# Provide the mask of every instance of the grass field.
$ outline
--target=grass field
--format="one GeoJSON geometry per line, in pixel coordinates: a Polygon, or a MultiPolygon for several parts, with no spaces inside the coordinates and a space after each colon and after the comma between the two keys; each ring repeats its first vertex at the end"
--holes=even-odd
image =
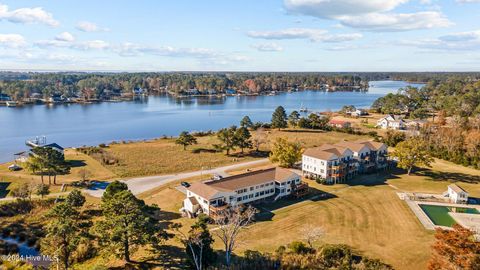
{"type": "MultiPolygon", "coordinates": [[[[199,144],[191,146],[185,151],[180,146],[175,144],[173,139],[159,139],[145,142],[141,142],[122,144],[113,144],[105,150],[119,160],[119,165],[108,166],[114,173],[120,177],[128,177],[165,174],[199,170],[208,168],[212,168],[235,163],[250,161],[261,157],[253,155],[240,155],[239,150],[233,152],[231,157],[213,150],[213,144],[219,143],[215,135],[197,138],[199,144]]],[[[311,147],[320,145],[324,143],[332,143],[337,142],[343,139],[348,140],[363,138],[360,136],[334,132],[329,132],[306,130],[272,130],[266,132],[266,143],[259,149],[263,151],[269,151],[271,142],[280,137],[287,137],[289,140],[301,142],[304,147],[311,147]]],[[[254,131],[252,135],[256,136],[254,131]]]]}
{"type": "MultiPolygon", "coordinates": [[[[433,192],[442,193],[452,181],[474,181],[480,175],[479,171],[436,159],[432,169],[423,169],[409,176],[403,170],[395,170],[391,173],[364,175],[350,183],[331,186],[320,185],[313,181],[306,180],[315,192],[323,191],[332,195],[330,199],[307,199],[299,202],[287,201],[280,201],[273,205],[261,205],[262,212],[259,216],[259,221],[242,233],[241,245],[236,252],[239,254],[248,249],[272,252],[281,245],[286,245],[292,241],[301,239],[301,231],[306,225],[324,228],[325,234],[321,242],[328,243],[341,243],[350,245],[367,256],[381,259],[399,269],[424,269],[430,256],[430,247],[433,242],[433,231],[426,231],[407,205],[397,197],[398,190],[388,185],[393,185],[399,189],[407,191],[433,192]]],[[[149,192],[145,198],[148,203],[157,203],[163,210],[173,213],[180,208],[184,195],[170,186],[156,191],[149,192]]],[[[480,194],[480,185],[474,183],[456,182],[472,194],[480,194]]],[[[188,228],[192,221],[172,214],[170,222],[179,222],[188,228]]],[[[260,164],[253,169],[260,169],[270,166],[269,164],[260,164]]],[[[244,167],[228,173],[236,174],[244,171],[244,167]]],[[[223,248],[217,239],[214,246],[218,249],[223,248]]]]}
{"type": "MultiPolygon", "coordinates": [[[[78,152],[72,149],[65,149],[65,158],[72,166],[69,174],[65,175],[57,175],[57,185],[53,185],[49,188],[51,192],[59,192],[63,183],[70,183],[73,181],[80,180],[80,176],[78,174],[81,169],[87,169],[91,174],[90,179],[95,180],[107,180],[116,178],[116,175],[97,161],[89,156],[78,152]]],[[[8,170],[8,166],[13,163],[7,163],[3,164],[0,164],[0,198],[7,194],[9,190],[23,183],[27,183],[36,184],[41,183],[41,177],[37,175],[32,175],[29,171],[25,170],[12,172],[8,170]]],[[[48,177],[44,175],[44,182],[48,184],[48,177]]]]}

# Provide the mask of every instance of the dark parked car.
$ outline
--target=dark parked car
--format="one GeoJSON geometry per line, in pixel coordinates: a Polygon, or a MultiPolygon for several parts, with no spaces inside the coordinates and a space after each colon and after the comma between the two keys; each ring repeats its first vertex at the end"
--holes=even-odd
{"type": "Polygon", "coordinates": [[[188,182],[181,182],[181,184],[182,186],[187,188],[191,186],[190,185],[188,182]]]}

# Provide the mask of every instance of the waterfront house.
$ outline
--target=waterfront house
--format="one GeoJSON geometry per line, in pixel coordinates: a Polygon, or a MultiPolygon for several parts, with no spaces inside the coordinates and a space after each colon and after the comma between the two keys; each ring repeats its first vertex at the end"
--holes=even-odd
{"type": "Polygon", "coordinates": [[[210,181],[193,183],[187,189],[186,194],[181,211],[192,217],[200,213],[204,213],[208,215],[213,216],[226,207],[238,205],[255,203],[269,200],[274,201],[287,196],[300,196],[305,194],[308,190],[308,185],[302,182],[299,175],[287,169],[277,167],[268,169],[255,171],[210,181]]]}
{"type": "Polygon", "coordinates": [[[336,119],[331,119],[328,124],[329,126],[337,128],[349,128],[351,127],[351,123],[350,122],[336,119]]]}
{"type": "Polygon", "coordinates": [[[329,183],[333,183],[344,182],[359,173],[365,173],[387,168],[387,159],[388,149],[386,145],[382,143],[365,140],[350,142],[342,142],[335,144],[325,144],[319,147],[307,149],[303,154],[302,159],[302,172],[305,177],[315,179],[322,179],[329,183]]]}
{"type": "Polygon", "coordinates": [[[377,121],[377,127],[379,127],[383,129],[388,129],[401,130],[405,129],[405,122],[401,116],[389,114],[382,118],[377,121]]]}
{"type": "Polygon", "coordinates": [[[147,94],[146,90],[145,90],[140,87],[137,87],[132,90],[133,95],[143,95],[147,94]]]}
{"type": "Polygon", "coordinates": [[[468,198],[469,194],[464,189],[459,186],[455,184],[452,184],[448,186],[447,195],[450,200],[451,203],[461,204],[465,204],[468,202],[468,198]]]}
{"type": "Polygon", "coordinates": [[[10,96],[6,94],[0,93],[0,101],[11,101],[11,97],[10,96]]]}
{"type": "Polygon", "coordinates": [[[302,156],[302,172],[305,177],[313,179],[322,179],[329,183],[333,183],[344,182],[349,179],[357,173],[358,162],[353,158],[353,153],[350,149],[337,145],[325,144],[319,147],[306,149],[302,156]]]}

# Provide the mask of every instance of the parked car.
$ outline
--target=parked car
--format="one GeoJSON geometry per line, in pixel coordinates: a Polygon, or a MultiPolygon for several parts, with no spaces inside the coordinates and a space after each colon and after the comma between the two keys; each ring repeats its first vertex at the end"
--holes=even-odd
{"type": "Polygon", "coordinates": [[[214,174],[212,178],[214,180],[220,180],[224,177],[218,174],[214,174]]]}
{"type": "Polygon", "coordinates": [[[18,171],[22,169],[21,167],[15,164],[10,165],[8,168],[10,171],[18,171]]]}
{"type": "Polygon", "coordinates": [[[181,184],[182,186],[187,188],[191,186],[190,185],[188,182],[181,182],[181,184]]]}

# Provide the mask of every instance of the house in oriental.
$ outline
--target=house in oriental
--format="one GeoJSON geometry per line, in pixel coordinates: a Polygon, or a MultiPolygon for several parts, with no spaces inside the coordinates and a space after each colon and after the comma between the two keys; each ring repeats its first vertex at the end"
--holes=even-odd
{"type": "Polygon", "coordinates": [[[215,215],[220,211],[230,206],[255,203],[263,201],[274,201],[289,196],[302,196],[308,192],[308,185],[302,182],[299,175],[287,169],[277,168],[268,169],[250,172],[243,174],[227,177],[221,179],[194,183],[188,187],[181,211],[191,217],[195,216],[200,213],[204,213],[211,216],[215,215]]]}
{"type": "Polygon", "coordinates": [[[387,167],[387,146],[382,143],[364,140],[350,142],[343,142],[335,144],[325,144],[319,147],[307,149],[303,154],[302,159],[302,171],[304,176],[308,178],[318,179],[322,179],[329,183],[335,183],[344,182],[350,179],[360,173],[372,172],[387,167]]]}
{"type": "Polygon", "coordinates": [[[336,119],[331,119],[328,123],[329,126],[337,128],[349,128],[351,127],[351,123],[350,122],[336,119]]]}
{"type": "Polygon", "coordinates": [[[390,114],[385,116],[377,121],[377,127],[384,129],[404,130],[406,126],[405,122],[401,116],[397,115],[390,114]]]}
{"type": "Polygon", "coordinates": [[[354,109],[356,110],[347,112],[347,114],[353,117],[359,117],[363,116],[368,115],[368,112],[364,109],[354,109]]]}
{"type": "Polygon", "coordinates": [[[358,162],[354,159],[352,151],[345,147],[337,145],[325,144],[321,146],[307,149],[303,154],[302,159],[302,172],[305,177],[313,179],[323,179],[328,183],[334,183],[345,182],[357,174],[358,168],[358,162]]]}
{"type": "Polygon", "coordinates": [[[405,120],[405,126],[407,129],[414,130],[418,130],[424,127],[428,122],[427,120],[417,119],[413,119],[415,120],[405,120]]]}
{"type": "Polygon", "coordinates": [[[464,189],[459,186],[455,184],[452,184],[448,186],[448,189],[445,195],[448,197],[451,203],[460,204],[466,204],[468,201],[469,194],[464,189]]]}

